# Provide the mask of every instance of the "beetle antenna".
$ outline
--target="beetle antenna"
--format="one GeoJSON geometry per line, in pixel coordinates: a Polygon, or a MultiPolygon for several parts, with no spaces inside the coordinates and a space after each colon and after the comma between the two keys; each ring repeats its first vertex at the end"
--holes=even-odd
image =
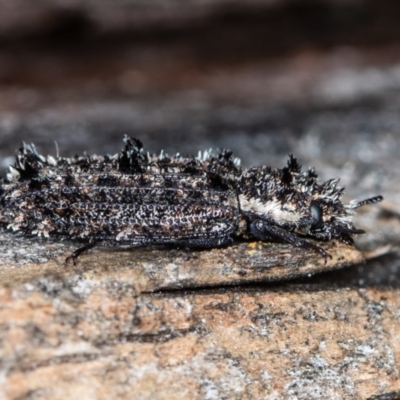
{"type": "Polygon", "coordinates": [[[360,207],[365,205],[377,203],[382,201],[383,200],[383,196],[379,195],[380,196],[377,196],[360,201],[352,201],[348,206],[348,208],[352,209],[356,209],[360,207]]]}

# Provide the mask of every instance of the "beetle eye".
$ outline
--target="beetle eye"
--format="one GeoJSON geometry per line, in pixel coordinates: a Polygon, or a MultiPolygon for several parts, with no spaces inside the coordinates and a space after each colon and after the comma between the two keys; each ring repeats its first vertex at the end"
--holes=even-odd
{"type": "Polygon", "coordinates": [[[322,225],[323,221],[323,212],[321,207],[319,203],[315,201],[313,201],[312,203],[311,201],[310,209],[312,217],[314,221],[313,226],[316,227],[322,225]]]}

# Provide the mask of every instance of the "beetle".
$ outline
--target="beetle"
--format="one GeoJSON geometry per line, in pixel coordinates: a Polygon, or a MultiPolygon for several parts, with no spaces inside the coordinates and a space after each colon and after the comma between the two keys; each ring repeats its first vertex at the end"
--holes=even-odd
{"type": "Polygon", "coordinates": [[[291,154],[286,166],[282,169],[263,166],[241,169],[240,161],[229,150],[200,152],[196,157],[168,156],[162,152],[158,155],[146,153],[140,140],[124,136],[124,149],[119,154],[102,156],[94,155],[77,156],[70,158],[39,155],[34,145],[22,144],[0,187],[0,224],[4,229],[24,235],[61,240],[68,239],[85,244],[71,255],[74,260],[84,251],[98,244],[139,246],[165,244],[178,246],[210,248],[227,246],[238,240],[281,241],[318,252],[326,260],[330,253],[307,239],[312,238],[323,241],[337,239],[349,244],[353,244],[353,235],[365,233],[352,224],[354,209],[383,200],[381,195],[361,201],[342,202],[343,188],[338,186],[338,178],[319,183],[314,167],[305,171],[291,154]]]}

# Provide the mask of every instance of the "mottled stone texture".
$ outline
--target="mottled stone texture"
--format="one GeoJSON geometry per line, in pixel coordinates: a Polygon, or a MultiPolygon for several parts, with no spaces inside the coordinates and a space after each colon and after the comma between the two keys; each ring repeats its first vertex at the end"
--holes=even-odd
{"type": "Polygon", "coordinates": [[[66,259],[72,254],[73,247],[60,243],[50,243],[21,239],[16,242],[12,234],[1,234],[0,251],[3,255],[0,265],[0,277],[3,283],[12,285],[23,283],[30,279],[38,279],[45,271],[51,273],[55,271],[62,274],[64,280],[71,280],[71,272],[93,271],[93,273],[111,282],[115,279],[123,281],[133,287],[136,292],[151,292],[162,289],[170,290],[209,286],[233,285],[259,281],[278,281],[306,275],[311,276],[318,272],[336,269],[362,262],[364,257],[354,247],[333,241],[324,244],[324,248],[332,255],[326,261],[322,256],[312,251],[305,251],[292,245],[255,242],[243,243],[221,249],[201,250],[182,250],[165,248],[138,248],[124,251],[117,248],[99,246],[88,254],[79,257],[76,268],[66,259]],[[12,249],[13,243],[19,247],[12,249]]]}
{"type": "MultiPolygon", "coordinates": [[[[309,277],[318,270],[328,270],[363,261],[361,254],[351,247],[332,242],[325,245],[334,257],[325,264],[321,257],[281,244],[245,243],[225,249],[190,252],[181,250],[151,249],[118,250],[98,248],[80,258],[77,266],[65,264],[65,258],[74,247],[64,244],[49,244],[19,239],[15,250],[10,248],[1,268],[0,309],[0,367],[2,374],[1,397],[8,399],[80,399],[139,398],[147,399],[182,398],[207,399],[234,398],[365,399],[374,394],[399,390],[400,328],[400,293],[398,289],[372,288],[366,270],[374,271],[373,263],[309,277]],[[300,275],[307,275],[302,282],[261,283],[270,280],[284,280],[300,275]],[[31,254],[24,245],[32,244],[31,254]],[[32,258],[32,254],[41,254],[40,259],[32,258]]],[[[390,260],[378,266],[388,276],[390,260]]],[[[6,253],[12,235],[3,235],[6,253]]]]}
{"type": "Polygon", "coordinates": [[[77,267],[64,261],[77,246],[71,242],[43,242],[0,233],[0,399],[240,399],[394,399],[400,395],[400,74],[399,1],[356,1],[186,1],[57,1],[0,0],[0,169],[3,174],[21,140],[35,143],[43,154],[56,154],[55,140],[61,154],[118,152],[125,133],[140,139],[152,150],[194,154],[209,147],[232,148],[246,166],[264,164],[282,168],[292,152],[305,167],[315,166],[322,180],[339,177],[346,190],[345,200],[383,194],[385,202],[358,211],[354,224],[368,233],[357,238],[357,250],[334,242],[322,244],[334,257],[325,264],[322,258],[284,244],[241,243],[230,248],[188,252],[182,249],[130,249],[96,248],[80,257],[77,267]]]}
{"type": "Polygon", "coordinates": [[[377,393],[400,389],[399,370],[400,345],[398,340],[400,295],[398,291],[387,290],[339,288],[332,290],[287,285],[281,288],[261,287],[139,294],[123,281],[112,284],[89,272],[86,277],[68,285],[61,277],[44,276],[34,284],[27,284],[17,289],[3,287],[0,292],[1,350],[2,383],[0,392],[3,398],[84,399],[134,398],[153,399],[281,398],[318,399],[364,398],[377,393]]]}

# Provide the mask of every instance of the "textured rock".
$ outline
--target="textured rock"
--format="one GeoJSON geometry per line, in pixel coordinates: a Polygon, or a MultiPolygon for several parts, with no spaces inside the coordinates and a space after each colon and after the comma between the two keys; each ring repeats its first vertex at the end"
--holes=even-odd
{"type": "Polygon", "coordinates": [[[63,280],[44,276],[36,286],[27,284],[17,289],[5,288],[1,289],[0,326],[3,379],[0,393],[6,398],[61,398],[66,399],[78,396],[83,399],[131,398],[156,399],[167,398],[297,398],[302,399],[367,398],[373,394],[400,389],[399,368],[400,347],[398,343],[400,294],[398,290],[385,291],[339,288],[332,290],[292,286],[278,288],[262,287],[191,291],[137,295],[131,286],[122,283],[109,285],[92,274],[92,285],[81,281],[68,285],[63,280]]]}
{"type": "MultiPolygon", "coordinates": [[[[0,298],[0,368],[2,372],[1,397],[8,399],[71,399],[77,396],[83,399],[134,398],[153,399],[172,398],[242,398],[357,399],[400,389],[399,370],[400,345],[396,339],[400,326],[400,293],[398,289],[379,289],[355,287],[353,282],[365,275],[368,264],[359,272],[354,267],[317,276],[314,282],[309,277],[302,283],[248,284],[255,281],[281,280],[361,262],[363,256],[353,248],[333,242],[324,244],[334,257],[325,264],[322,258],[283,244],[244,243],[227,248],[195,252],[152,248],[127,250],[98,248],[80,257],[77,266],[65,264],[65,258],[74,247],[68,244],[34,242],[20,237],[2,260],[0,298]]],[[[5,255],[14,237],[8,234],[2,236],[5,255]]],[[[387,270],[389,262],[378,268],[387,270]]]]}
{"type": "Polygon", "coordinates": [[[84,271],[82,280],[88,271],[96,275],[99,280],[105,279],[111,282],[115,280],[131,285],[138,292],[149,292],[161,289],[173,289],[242,284],[248,282],[282,280],[306,275],[311,276],[318,272],[327,271],[362,262],[364,257],[354,247],[333,241],[324,243],[324,247],[333,256],[326,261],[318,254],[288,245],[256,242],[244,243],[221,249],[201,250],[190,250],[139,248],[124,251],[117,248],[98,247],[87,255],[80,256],[77,268],[65,261],[75,247],[60,243],[46,243],[19,238],[16,243],[12,234],[3,234],[0,249],[3,255],[0,265],[0,277],[3,283],[12,285],[40,278],[45,272],[61,274],[64,280],[75,279],[75,274],[84,271]]]}

